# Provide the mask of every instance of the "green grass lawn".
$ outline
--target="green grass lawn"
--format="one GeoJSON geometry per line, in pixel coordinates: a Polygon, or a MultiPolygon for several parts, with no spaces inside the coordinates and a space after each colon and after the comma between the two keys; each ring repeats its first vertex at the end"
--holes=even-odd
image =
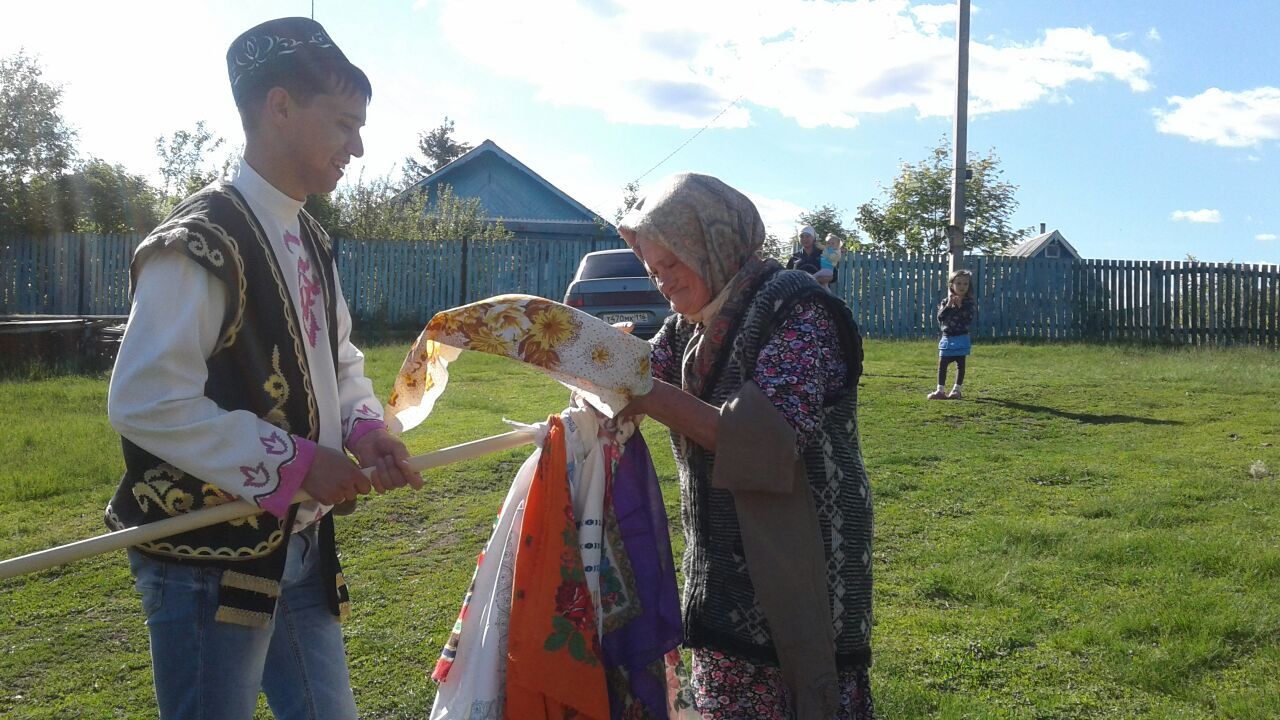
{"type": "MultiPolygon", "coordinates": [[[[1280,353],[1008,344],[981,345],[972,359],[964,402],[928,402],[936,351],[930,342],[868,342],[860,427],[876,507],[874,689],[881,718],[1276,718],[1280,711],[1280,353]]],[[[428,677],[507,486],[527,448],[431,472],[424,492],[373,497],[338,526],[355,611],[346,629],[353,680],[363,718],[424,718],[434,692],[428,677]]],[[[154,718],[145,627],[122,552],[0,584],[0,718],[154,718]]],[[[0,557],[9,557],[102,532],[101,512],[122,468],[117,441],[105,420],[106,378],[56,377],[0,382],[0,557]]],[[[454,366],[452,385],[428,422],[405,437],[412,451],[420,452],[504,431],[500,418],[535,421],[566,404],[564,388],[503,360],[466,355],[454,366]]],[[[677,523],[675,473],[665,433],[651,422],[646,429],[673,521],[677,523]]],[[[407,344],[372,348],[368,370],[384,395],[407,344]]]]}

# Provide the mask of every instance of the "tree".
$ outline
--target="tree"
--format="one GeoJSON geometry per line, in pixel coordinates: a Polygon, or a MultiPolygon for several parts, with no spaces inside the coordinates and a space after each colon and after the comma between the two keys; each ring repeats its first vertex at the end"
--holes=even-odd
{"type": "Polygon", "coordinates": [[[75,132],[66,125],[60,113],[62,87],[46,83],[42,78],[43,71],[36,59],[19,50],[16,54],[0,59],[0,176],[6,181],[13,179],[25,181],[37,173],[59,173],[70,166],[75,156],[75,132]]]}
{"type": "Polygon", "coordinates": [[[639,185],[638,181],[630,181],[623,186],[624,191],[621,205],[615,210],[614,217],[614,226],[621,225],[622,220],[629,211],[634,208],[640,199],[638,195],[639,185]]]}
{"type": "Polygon", "coordinates": [[[344,237],[338,231],[341,227],[342,220],[341,211],[334,199],[336,192],[322,195],[308,195],[303,208],[333,237],[344,237]]]}
{"type": "Polygon", "coordinates": [[[113,165],[97,158],[91,158],[72,173],[61,178],[68,209],[67,217],[73,219],[68,228],[80,232],[107,234],[148,233],[157,226],[162,218],[160,214],[161,197],[143,176],[131,174],[120,164],[113,165]]]}
{"type": "Polygon", "coordinates": [[[514,238],[514,234],[505,228],[501,221],[486,221],[479,199],[455,196],[451,186],[442,184],[437,187],[437,194],[433,202],[427,193],[412,193],[409,197],[407,207],[415,209],[424,207],[429,208],[423,217],[428,231],[425,240],[438,241],[467,239],[474,240],[509,240],[514,238]]]}
{"type": "Polygon", "coordinates": [[[211,154],[224,144],[224,140],[207,128],[205,122],[200,120],[192,131],[179,130],[168,137],[162,136],[155,139],[156,152],[160,160],[159,172],[165,183],[161,191],[165,202],[168,207],[219,178],[219,171],[212,165],[211,154]]]}
{"type": "Polygon", "coordinates": [[[773,258],[785,262],[792,250],[790,241],[784,241],[776,235],[772,233],[766,233],[765,239],[761,253],[765,258],[773,258]]]}
{"type": "Polygon", "coordinates": [[[71,165],[75,157],[75,132],[66,125],[60,113],[62,88],[43,81],[41,67],[36,59],[20,50],[15,54],[0,59],[0,233],[44,232],[50,217],[56,213],[57,193],[57,177],[71,165]]]}
{"type": "Polygon", "coordinates": [[[802,212],[796,219],[801,226],[811,226],[815,229],[818,242],[824,242],[828,234],[834,234],[841,239],[841,247],[845,250],[855,250],[862,246],[857,230],[843,226],[842,210],[830,205],[821,205],[810,211],[802,212]]]}
{"type": "MultiPolygon", "coordinates": [[[[869,201],[858,208],[857,221],[873,247],[888,252],[939,253],[948,249],[946,230],[949,223],[952,170],[950,142],[945,136],[927,158],[916,164],[905,164],[882,200],[869,201]]],[[[965,205],[965,248],[991,254],[998,253],[1022,240],[1030,229],[1012,229],[1009,219],[1017,206],[1015,196],[1016,186],[1003,181],[999,158],[991,151],[983,158],[972,152],[968,158],[968,168],[972,175],[966,182],[965,205]]]]}
{"type": "Polygon", "coordinates": [[[456,124],[446,116],[441,125],[429,131],[420,132],[418,136],[418,150],[425,161],[421,161],[415,156],[406,156],[404,163],[404,186],[407,187],[429,175],[453,160],[461,156],[472,149],[472,144],[456,141],[453,137],[456,124]]]}
{"type": "Polygon", "coordinates": [[[4,192],[0,192],[0,233],[7,235],[47,236],[73,229],[75,212],[70,203],[64,176],[41,171],[24,181],[16,180],[5,182],[4,192]]]}
{"type": "Polygon", "coordinates": [[[20,187],[20,205],[25,211],[21,217],[7,218],[0,232],[38,236],[44,236],[67,232],[109,234],[147,233],[160,223],[162,216],[161,203],[158,191],[142,176],[130,173],[122,166],[91,157],[70,172],[61,174],[41,173],[34,175],[20,187]]]}
{"type": "Polygon", "coordinates": [[[449,185],[440,185],[433,200],[425,191],[401,192],[388,175],[366,180],[362,172],[354,182],[345,183],[329,196],[311,196],[305,205],[331,236],[343,239],[364,240],[393,240],[434,242],[452,240],[493,240],[510,239],[513,235],[499,222],[491,222],[485,219],[478,199],[457,197],[449,185]]]}

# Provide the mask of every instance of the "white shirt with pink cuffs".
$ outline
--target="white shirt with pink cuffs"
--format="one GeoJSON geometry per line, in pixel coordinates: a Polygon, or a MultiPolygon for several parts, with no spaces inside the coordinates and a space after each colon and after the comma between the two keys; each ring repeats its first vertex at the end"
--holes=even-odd
{"type": "MultiPolygon", "coordinates": [[[[383,427],[383,409],[364,373],[364,355],[350,343],[351,317],[339,287],[336,299],[337,368],[333,362],[321,283],[314,259],[302,244],[298,216],[303,204],[276,189],[242,159],[232,175],[231,184],[242,194],[268,236],[298,318],[319,419],[318,442],[290,434],[247,411],[225,411],[204,395],[208,360],[220,336],[227,290],[221,282],[177,250],[154,253],[139,270],[133,306],[111,379],[107,410],[112,425],[120,434],[157,457],[236,496],[247,498],[278,517],[284,517],[320,446],[339,450],[353,445],[370,430],[383,427]]],[[[293,530],[304,528],[323,516],[331,507],[312,501],[300,506],[293,530]]]]}

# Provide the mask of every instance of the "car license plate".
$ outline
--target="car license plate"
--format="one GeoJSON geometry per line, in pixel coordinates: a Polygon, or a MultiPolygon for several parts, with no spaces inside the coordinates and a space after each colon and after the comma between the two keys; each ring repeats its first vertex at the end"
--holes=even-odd
{"type": "Polygon", "coordinates": [[[634,312],[632,313],[601,313],[600,318],[606,322],[611,323],[627,322],[638,323],[642,323],[648,320],[650,314],[643,312],[634,312]]]}

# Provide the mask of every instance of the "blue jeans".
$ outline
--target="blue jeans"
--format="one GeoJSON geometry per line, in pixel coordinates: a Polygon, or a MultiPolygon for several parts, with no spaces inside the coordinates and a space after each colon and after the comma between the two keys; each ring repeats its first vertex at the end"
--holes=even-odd
{"type": "Polygon", "coordinates": [[[280,597],[271,624],[263,629],[215,621],[221,572],[216,568],[167,562],[129,549],[130,566],[147,616],[157,700],[162,720],[247,720],[253,717],[259,692],[264,690],[274,716],[281,720],[353,720],[356,715],[339,620],[330,612],[327,589],[335,580],[325,576],[315,525],[291,537],[280,597]]]}

